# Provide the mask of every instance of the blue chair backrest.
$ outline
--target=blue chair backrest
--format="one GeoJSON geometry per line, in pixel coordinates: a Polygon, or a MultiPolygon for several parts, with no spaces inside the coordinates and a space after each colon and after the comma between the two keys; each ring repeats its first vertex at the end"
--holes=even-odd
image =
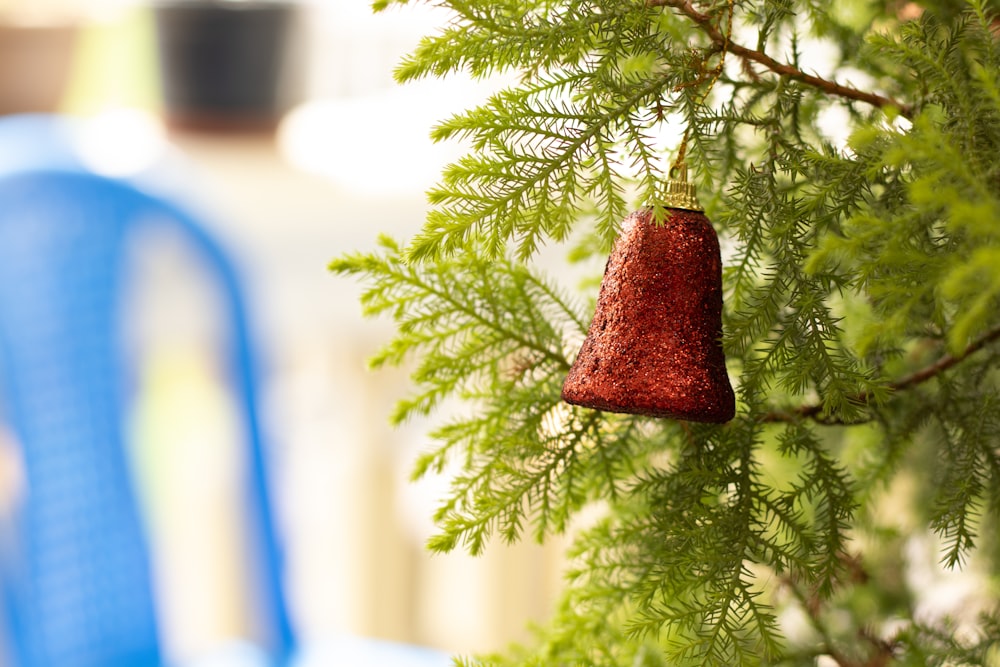
{"type": "MultiPolygon", "coordinates": [[[[120,319],[130,237],[148,226],[167,225],[179,231],[217,283],[225,304],[232,380],[246,436],[247,512],[254,542],[252,554],[261,604],[255,609],[268,633],[267,642],[277,665],[292,652],[294,640],[282,585],[282,560],[276,535],[257,408],[255,367],[242,292],[232,265],[198,220],[176,205],[127,183],[99,176],[58,161],[55,170],[32,164],[25,169],[5,168],[0,158],[0,415],[20,444],[26,479],[26,496],[15,518],[13,545],[0,554],[0,573],[10,659],[18,667],[151,667],[162,662],[146,536],[129,467],[123,424],[127,370],[122,348],[120,319]]],[[[4,152],[3,124],[0,120],[0,155],[4,152]]]]}

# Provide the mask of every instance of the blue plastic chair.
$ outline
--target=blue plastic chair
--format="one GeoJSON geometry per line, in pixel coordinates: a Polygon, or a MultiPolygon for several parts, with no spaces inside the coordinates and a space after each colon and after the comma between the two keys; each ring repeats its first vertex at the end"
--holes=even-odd
{"type": "Polygon", "coordinates": [[[197,219],[177,205],[129,183],[89,173],[75,162],[62,140],[64,128],[58,121],[36,118],[0,119],[0,415],[20,445],[27,491],[14,519],[12,543],[0,551],[0,578],[8,664],[21,667],[152,667],[163,663],[146,535],[128,462],[123,422],[130,370],[122,348],[120,321],[129,243],[135,235],[158,225],[176,229],[215,280],[225,303],[230,369],[246,436],[246,503],[258,600],[255,610],[268,652],[279,665],[291,656],[295,643],[282,584],[282,560],[273,513],[257,406],[255,365],[241,287],[231,262],[197,219]],[[19,165],[10,155],[25,155],[19,165]]]}

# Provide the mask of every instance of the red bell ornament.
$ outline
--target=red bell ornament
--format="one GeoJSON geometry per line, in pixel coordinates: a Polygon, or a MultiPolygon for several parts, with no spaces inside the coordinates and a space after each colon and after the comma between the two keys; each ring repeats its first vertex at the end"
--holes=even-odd
{"type": "Polygon", "coordinates": [[[595,312],[584,343],[564,383],[561,397],[568,403],[606,411],[716,423],[728,422],[735,415],[735,397],[727,374],[721,340],[722,285],[720,247],[716,233],[698,203],[693,186],[687,180],[682,166],[679,180],[668,182],[667,214],[661,225],[656,223],[652,209],[634,212],[625,219],[606,266],[595,312]]]}

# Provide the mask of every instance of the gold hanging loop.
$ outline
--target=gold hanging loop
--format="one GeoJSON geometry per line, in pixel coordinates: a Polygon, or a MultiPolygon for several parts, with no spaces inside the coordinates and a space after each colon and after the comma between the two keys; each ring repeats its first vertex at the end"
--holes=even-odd
{"type": "Polygon", "coordinates": [[[694,184],[688,181],[686,163],[682,162],[676,163],[670,170],[663,197],[663,203],[666,207],[701,212],[703,209],[697,197],[696,190],[694,184]]]}

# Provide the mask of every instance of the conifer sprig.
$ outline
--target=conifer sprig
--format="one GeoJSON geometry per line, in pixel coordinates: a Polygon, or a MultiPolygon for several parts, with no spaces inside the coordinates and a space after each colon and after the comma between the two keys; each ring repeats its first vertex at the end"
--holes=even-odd
{"type": "MultiPolygon", "coordinates": [[[[629,139],[640,145],[644,138],[633,130],[642,121],[631,118],[659,99],[665,83],[657,77],[625,86],[610,100],[591,100],[582,106],[563,98],[572,95],[577,84],[589,77],[585,73],[571,72],[527,89],[499,93],[486,106],[444,122],[434,132],[435,139],[470,138],[477,152],[445,169],[442,185],[429,192],[429,199],[436,207],[429,215],[423,232],[412,241],[407,252],[413,261],[447,256],[461,250],[470,239],[481,239],[491,257],[504,255],[508,243],[515,244],[519,259],[530,258],[544,239],[564,241],[584,208],[594,201],[602,203],[601,216],[609,245],[616,226],[609,221],[621,218],[625,211],[612,136],[619,132],[622,118],[630,119],[629,139]]],[[[650,148],[636,147],[638,155],[650,148]]]]}
{"type": "Polygon", "coordinates": [[[383,236],[380,253],[347,256],[330,264],[334,272],[363,276],[369,284],[362,298],[367,314],[391,313],[401,332],[373,358],[372,365],[399,364],[418,357],[412,376],[419,392],[399,402],[393,420],[397,422],[433,411],[447,397],[459,397],[476,408],[474,415],[452,418],[432,433],[441,446],[418,459],[414,477],[444,469],[452,457],[462,462],[465,471],[455,478],[452,496],[437,512],[443,533],[431,543],[434,549],[447,551],[462,543],[477,554],[496,533],[511,542],[520,537],[526,521],[532,522],[538,539],[551,532],[562,532],[575,512],[588,500],[617,497],[637,443],[634,420],[619,420],[615,426],[591,412],[565,406],[560,402],[561,378],[570,367],[563,348],[565,339],[583,334],[584,321],[558,289],[519,263],[468,256],[430,265],[406,264],[399,244],[383,236]]]}

